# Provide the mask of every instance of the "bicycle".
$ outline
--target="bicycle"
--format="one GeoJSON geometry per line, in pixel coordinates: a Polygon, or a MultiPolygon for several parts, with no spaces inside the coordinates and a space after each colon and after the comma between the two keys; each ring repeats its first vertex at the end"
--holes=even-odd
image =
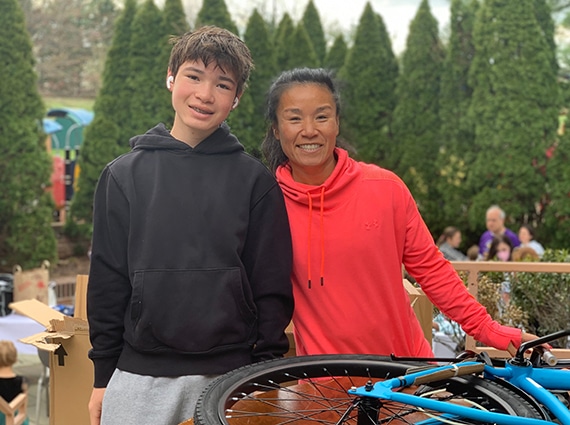
{"type": "Polygon", "coordinates": [[[570,360],[557,361],[549,351],[542,349],[541,345],[570,334],[569,329],[522,344],[514,357],[506,360],[490,359],[486,353],[476,354],[468,351],[454,359],[423,359],[365,355],[330,355],[291,357],[246,366],[221,376],[204,391],[197,403],[194,419],[194,425],[257,425],[346,424],[359,425],[382,424],[414,424],[419,425],[456,424],[539,425],[556,423],[570,425],[569,397],[570,381],[570,360]],[[441,366],[432,362],[447,362],[441,366]],[[524,354],[532,349],[531,356],[524,354]]]}

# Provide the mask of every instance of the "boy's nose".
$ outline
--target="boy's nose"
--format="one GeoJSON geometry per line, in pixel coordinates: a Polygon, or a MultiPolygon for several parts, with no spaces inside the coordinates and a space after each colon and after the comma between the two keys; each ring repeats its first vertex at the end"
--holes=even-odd
{"type": "Polygon", "coordinates": [[[205,85],[200,87],[200,89],[196,91],[196,97],[200,100],[205,103],[212,103],[214,98],[213,93],[213,89],[207,85],[205,85]]]}

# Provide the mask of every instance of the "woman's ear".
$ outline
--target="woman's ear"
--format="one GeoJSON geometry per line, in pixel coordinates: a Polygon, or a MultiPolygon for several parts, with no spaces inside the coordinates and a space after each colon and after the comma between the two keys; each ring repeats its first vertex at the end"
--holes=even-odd
{"type": "Polygon", "coordinates": [[[279,135],[279,131],[274,127],[272,127],[272,130],[274,138],[279,141],[280,140],[279,135]]]}

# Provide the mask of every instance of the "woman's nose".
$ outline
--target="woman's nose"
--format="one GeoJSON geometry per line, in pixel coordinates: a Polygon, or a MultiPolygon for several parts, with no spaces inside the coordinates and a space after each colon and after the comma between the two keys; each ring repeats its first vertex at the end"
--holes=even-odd
{"type": "Polygon", "coordinates": [[[309,120],[305,120],[303,123],[303,132],[305,136],[310,137],[314,136],[316,133],[316,128],[313,122],[309,120]]]}

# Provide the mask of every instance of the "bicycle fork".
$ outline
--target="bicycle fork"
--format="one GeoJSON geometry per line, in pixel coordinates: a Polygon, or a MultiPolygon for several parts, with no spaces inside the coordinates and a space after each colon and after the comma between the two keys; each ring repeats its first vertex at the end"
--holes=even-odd
{"type": "MultiPolygon", "coordinates": [[[[355,399],[349,408],[345,412],[335,425],[343,425],[354,409],[357,408],[357,425],[377,425],[378,423],[380,409],[382,404],[379,399],[368,397],[360,397],[355,399]]],[[[373,390],[373,383],[369,380],[364,387],[367,391],[373,390]]]]}

